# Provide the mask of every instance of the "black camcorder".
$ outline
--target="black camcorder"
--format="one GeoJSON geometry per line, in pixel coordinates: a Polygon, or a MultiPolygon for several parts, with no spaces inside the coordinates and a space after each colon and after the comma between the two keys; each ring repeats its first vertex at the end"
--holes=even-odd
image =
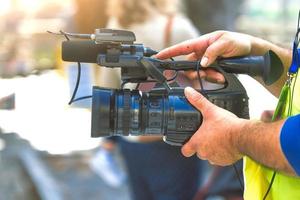
{"type": "MultiPolygon", "coordinates": [[[[92,137],[100,137],[120,135],[122,136],[135,135],[163,135],[166,143],[173,145],[183,145],[197,130],[201,126],[202,120],[202,114],[190,104],[184,95],[184,88],[180,87],[176,84],[169,84],[170,80],[165,77],[163,73],[166,70],[182,71],[191,70],[201,70],[200,61],[190,61],[160,60],[153,57],[157,52],[141,44],[134,43],[136,39],[133,32],[123,30],[103,29],[96,29],[95,34],[81,34],[61,32],[68,40],[62,43],[62,57],[64,61],[77,62],[95,63],[102,67],[117,68],[121,68],[121,73],[122,87],[127,83],[139,83],[156,82],[155,88],[148,92],[143,92],[137,89],[132,90],[128,89],[114,89],[99,87],[93,87],[92,98],[92,127],[91,133],[92,137]],[[79,39],[73,40],[69,40],[70,37],[79,39]]],[[[282,63],[274,52],[270,51],[263,56],[253,56],[226,58],[219,58],[214,65],[215,69],[224,75],[226,82],[221,89],[206,90],[202,88],[198,90],[214,104],[232,112],[239,117],[244,118],[249,118],[248,99],[246,91],[237,78],[235,74],[247,74],[251,76],[259,76],[263,78],[265,84],[269,85],[275,82],[281,75],[283,71],[282,63]]]]}

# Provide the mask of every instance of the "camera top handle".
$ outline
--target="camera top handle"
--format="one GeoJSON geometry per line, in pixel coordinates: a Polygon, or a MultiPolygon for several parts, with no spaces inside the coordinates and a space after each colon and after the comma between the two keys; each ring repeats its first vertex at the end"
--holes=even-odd
{"type": "MultiPolygon", "coordinates": [[[[150,57],[158,52],[139,44],[134,43],[136,39],[134,33],[130,31],[122,30],[106,29],[102,28],[100,29],[96,29],[94,34],[79,34],[60,32],[60,34],[70,37],[80,38],[85,40],[64,41],[62,44],[62,56],[64,61],[97,63],[101,66],[126,68],[127,69],[134,68],[138,71],[130,71],[135,75],[131,78],[129,73],[122,73],[122,80],[129,82],[139,82],[147,80],[147,75],[150,75],[159,82],[165,84],[166,89],[170,89],[167,84],[165,79],[160,71],[168,69],[175,70],[194,70],[198,69],[198,61],[164,61],[152,58],[150,57]]],[[[261,76],[267,86],[275,82],[280,77],[283,72],[283,66],[281,61],[275,53],[269,50],[264,56],[253,56],[226,58],[222,58],[218,59],[215,65],[220,66],[225,72],[243,74],[247,74],[251,76],[261,76]]]]}
{"type": "MultiPolygon", "coordinates": [[[[102,66],[113,68],[117,67],[124,68],[131,71],[133,73],[124,73],[123,80],[129,82],[140,82],[147,80],[148,75],[152,76],[160,82],[165,79],[158,75],[157,68],[161,71],[169,69],[172,70],[197,70],[198,61],[175,61],[161,60],[150,57],[157,52],[145,47],[141,44],[128,44],[106,43],[99,44],[92,40],[73,40],[71,41],[64,41],[62,44],[62,57],[64,61],[79,62],[96,63],[102,66]],[[146,67],[144,66],[146,62],[148,63],[146,67]],[[128,75],[134,75],[131,77],[128,75]],[[152,67],[149,68],[150,64],[152,67]]],[[[229,73],[246,74],[253,76],[258,76],[262,77],[266,85],[269,85],[275,82],[280,77],[283,72],[283,66],[281,61],[275,53],[269,50],[264,56],[251,56],[227,58],[220,58],[212,65],[216,66],[220,66],[224,71],[229,73]]]]}

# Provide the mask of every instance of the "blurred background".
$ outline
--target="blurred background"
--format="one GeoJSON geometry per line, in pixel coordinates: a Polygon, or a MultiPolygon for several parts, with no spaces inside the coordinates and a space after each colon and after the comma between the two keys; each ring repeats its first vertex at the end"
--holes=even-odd
{"type": "MultiPolygon", "coordinates": [[[[90,100],[79,102],[69,107],[68,103],[75,84],[77,69],[76,64],[62,62],[60,55],[61,51],[60,45],[64,38],[60,36],[48,34],[47,30],[57,32],[62,29],[68,32],[93,33],[95,28],[108,27],[109,18],[107,10],[109,0],[0,0],[0,199],[10,200],[17,199],[99,199],[103,200],[120,199],[131,199],[130,190],[130,185],[127,178],[119,180],[120,184],[114,185],[107,183],[106,177],[91,167],[91,162],[101,143],[101,139],[90,139],[90,100]]],[[[203,34],[222,29],[242,32],[254,35],[271,41],[290,49],[296,28],[298,11],[300,7],[300,0],[201,0],[179,1],[178,10],[189,19],[199,34],[203,34]]],[[[246,76],[238,76],[247,90],[250,100],[250,118],[259,118],[263,110],[274,109],[277,99],[269,93],[254,80],[246,76]]],[[[96,66],[84,64],[78,96],[91,95],[92,85],[100,85],[101,70],[96,66]]],[[[117,153],[114,157],[118,162],[122,170],[126,171],[121,155],[117,153]]],[[[206,168],[201,179],[202,183],[207,179],[211,170],[206,168]]],[[[142,42],[138,36],[136,42],[142,42]]],[[[124,15],[130,17],[130,12],[124,15]]],[[[173,4],[172,0],[166,3],[173,4]]],[[[210,197],[216,199],[221,197],[210,197]]]]}

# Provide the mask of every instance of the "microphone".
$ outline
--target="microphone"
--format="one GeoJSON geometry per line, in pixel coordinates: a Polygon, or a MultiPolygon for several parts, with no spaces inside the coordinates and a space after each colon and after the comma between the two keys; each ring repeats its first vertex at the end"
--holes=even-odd
{"type": "Polygon", "coordinates": [[[64,61],[75,62],[96,63],[97,63],[97,58],[100,53],[106,53],[106,46],[102,44],[96,44],[95,41],[91,40],[74,40],[70,41],[63,41],[62,44],[62,58],[64,61]]]}
{"type": "Polygon", "coordinates": [[[126,52],[129,54],[134,54],[138,53],[138,52],[143,54],[143,56],[149,57],[157,53],[158,52],[151,49],[152,48],[145,47],[141,44],[128,44],[106,43],[97,43],[93,40],[74,40],[70,41],[63,41],[62,44],[62,57],[63,61],[74,62],[97,63],[97,58],[99,54],[107,54],[107,50],[109,49],[113,49],[113,47],[116,47],[122,53],[126,52]],[[112,46],[115,45],[117,46],[112,46]]]}
{"type": "Polygon", "coordinates": [[[273,51],[269,50],[265,55],[261,56],[252,56],[240,57],[224,58],[218,59],[217,64],[225,71],[229,73],[246,74],[247,74],[252,77],[257,76],[258,76],[262,77],[264,82],[266,85],[270,85],[277,81],[279,79],[283,72],[283,65],[280,59],[273,51]]]}

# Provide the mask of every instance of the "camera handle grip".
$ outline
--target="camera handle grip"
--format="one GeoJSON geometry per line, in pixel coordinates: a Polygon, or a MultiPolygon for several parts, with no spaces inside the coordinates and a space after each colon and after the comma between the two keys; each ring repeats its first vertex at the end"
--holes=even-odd
{"type": "Polygon", "coordinates": [[[141,65],[145,68],[147,72],[151,77],[155,79],[165,87],[168,92],[169,93],[170,93],[172,89],[171,88],[168,84],[167,81],[166,77],[163,74],[152,62],[144,58],[141,58],[140,61],[141,65]]]}
{"type": "MultiPolygon", "coordinates": [[[[225,72],[221,67],[217,66],[215,67],[211,67],[215,70],[223,74],[226,81],[224,87],[225,88],[214,90],[204,90],[206,91],[197,90],[200,92],[212,103],[229,111],[242,118],[249,119],[248,97],[245,89],[241,83],[235,75],[230,73],[225,72]]],[[[165,143],[175,146],[183,146],[190,138],[194,134],[188,133],[183,133],[179,134],[175,133],[168,133],[163,137],[165,143]]],[[[180,93],[178,90],[174,89],[173,92],[184,95],[183,88],[180,93]]],[[[201,118],[200,127],[202,123],[202,119],[201,118]]],[[[183,95],[182,98],[186,98],[183,95]]]]}
{"type": "MultiPolygon", "coordinates": [[[[224,58],[220,58],[211,66],[218,66],[222,68],[225,72],[230,73],[242,74],[246,74],[252,77],[257,76],[262,77],[265,84],[268,85],[272,84],[279,79],[283,72],[283,65],[280,59],[272,50],[266,52],[263,56],[247,56],[224,58]]],[[[176,70],[196,70],[199,61],[161,61],[160,67],[167,69],[176,70]]]]}

